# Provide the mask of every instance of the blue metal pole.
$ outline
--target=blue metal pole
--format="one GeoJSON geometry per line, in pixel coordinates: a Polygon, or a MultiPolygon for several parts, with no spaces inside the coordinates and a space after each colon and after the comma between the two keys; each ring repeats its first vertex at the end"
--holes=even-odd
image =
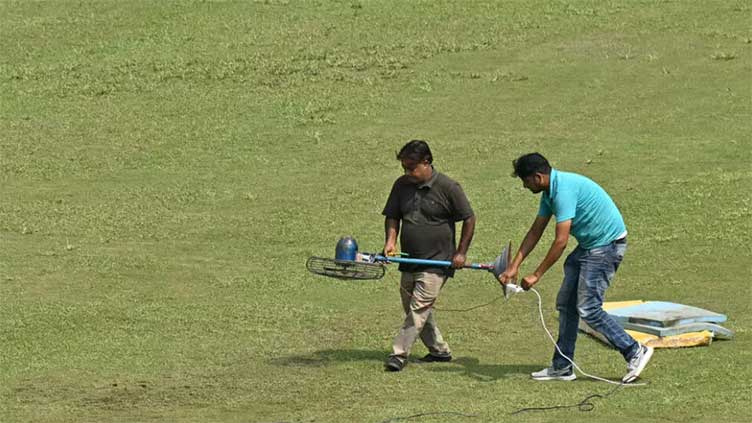
{"type": "MultiPolygon", "coordinates": [[[[453,262],[447,261],[409,258],[393,257],[387,257],[380,255],[375,255],[375,261],[389,262],[413,264],[443,267],[451,267],[453,262]]],[[[489,270],[492,265],[484,264],[471,263],[462,267],[466,268],[482,270],[489,270]]]]}

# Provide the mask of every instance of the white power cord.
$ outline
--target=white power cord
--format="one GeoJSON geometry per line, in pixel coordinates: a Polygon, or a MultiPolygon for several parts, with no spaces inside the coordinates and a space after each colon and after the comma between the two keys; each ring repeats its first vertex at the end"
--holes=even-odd
{"type": "Polygon", "coordinates": [[[616,385],[631,386],[633,387],[646,385],[646,383],[630,383],[618,382],[610,380],[589,374],[584,371],[572,360],[564,354],[563,354],[545,323],[542,308],[542,298],[538,291],[533,288],[529,289],[536,294],[538,301],[538,307],[541,323],[550,340],[551,340],[559,354],[569,362],[583,375],[592,379],[616,385]]]}

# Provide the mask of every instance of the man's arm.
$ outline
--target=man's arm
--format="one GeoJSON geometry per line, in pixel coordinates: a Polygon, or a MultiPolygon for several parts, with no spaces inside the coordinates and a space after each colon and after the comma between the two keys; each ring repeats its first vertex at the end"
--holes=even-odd
{"type": "Polygon", "coordinates": [[[561,256],[567,245],[570,233],[572,220],[568,220],[557,223],[555,238],[545,257],[533,274],[527,276],[523,279],[521,284],[524,289],[528,290],[539,281],[543,275],[561,256]]]}
{"type": "Polygon", "coordinates": [[[400,226],[400,221],[401,220],[387,217],[385,220],[385,238],[384,255],[392,255],[397,253],[397,247],[396,249],[397,240],[397,236],[399,232],[400,226]]]}
{"type": "Polygon", "coordinates": [[[519,268],[527,256],[533,251],[541,237],[550,219],[550,216],[537,216],[526,235],[520,247],[512,261],[507,268],[499,277],[499,281],[503,284],[505,284],[515,280],[519,271],[519,268]]]}
{"type": "Polygon", "coordinates": [[[460,241],[457,250],[452,259],[452,264],[454,268],[460,268],[465,264],[467,252],[471,243],[473,237],[476,220],[476,216],[471,216],[463,220],[460,241]]]}

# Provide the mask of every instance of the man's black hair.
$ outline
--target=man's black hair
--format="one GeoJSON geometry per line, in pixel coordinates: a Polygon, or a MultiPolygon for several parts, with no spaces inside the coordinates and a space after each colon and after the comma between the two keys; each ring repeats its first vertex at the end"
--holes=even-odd
{"type": "Polygon", "coordinates": [[[426,161],[430,164],[433,160],[431,151],[426,141],[420,140],[411,140],[401,148],[401,149],[396,155],[397,160],[403,160],[407,159],[419,162],[426,161]]]}
{"type": "Polygon", "coordinates": [[[526,154],[513,161],[513,165],[514,171],[512,175],[514,177],[518,177],[522,179],[526,178],[537,173],[550,174],[551,170],[551,166],[544,156],[536,152],[532,153],[526,154]]]}

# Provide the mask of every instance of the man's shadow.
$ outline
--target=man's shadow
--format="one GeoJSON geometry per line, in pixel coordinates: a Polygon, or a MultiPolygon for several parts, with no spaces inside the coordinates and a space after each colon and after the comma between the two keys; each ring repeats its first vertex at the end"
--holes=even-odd
{"type": "MultiPolygon", "coordinates": [[[[433,371],[437,372],[458,373],[476,380],[484,382],[489,382],[512,377],[529,377],[530,373],[540,370],[541,365],[501,364],[481,364],[477,358],[471,357],[459,357],[450,362],[448,366],[438,366],[430,368],[433,371]]],[[[431,364],[423,364],[428,366],[431,364]]]]}
{"type": "Polygon", "coordinates": [[[272,364],[280,366],[293,367],[322,367],[337,363],[361,361],[365,361],[384,362],[389,352],[372,350],[361,350],[351,349],[349,350],[321,350],[306,354],[281,357],[271,360],[272,364]]]}
{"type": "MultiPolygon", "coordinates": [[[[540,370],[540,366],[513,364],[481,364],[477,358],[471,357],[459,357],[448,363],[423,363],[417,360],[417,356],[410,359],[408,370],[412,368],[419,368],[437,372],[457,373],[480,381],[489,382],[505,378],[520,376],[528,376],[531,372],[540,370]]],[[[289,367],[323,367],[343,362],[370,361],[380,363],[384,362],[390,352],[378,350],[359,350],[355,349],[343,350],[335,350],[321,350],[306,354],[282,357],[271,360],[274,365],[289,367]]]]}

